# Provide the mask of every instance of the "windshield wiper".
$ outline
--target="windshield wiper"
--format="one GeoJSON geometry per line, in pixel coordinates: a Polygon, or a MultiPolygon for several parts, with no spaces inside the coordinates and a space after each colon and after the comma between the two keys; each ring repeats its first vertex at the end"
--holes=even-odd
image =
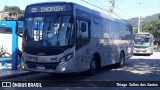
{"type": "Polygon", "coordinates": [[[58,40],[60,31],[62,27],[63,17],[64,16],[61,16],[62,18],[60,22],[60,25],[58,29],[57,37],[57,41],[56,45],[58,45],[59,47],[60,43],[58,40]]]}

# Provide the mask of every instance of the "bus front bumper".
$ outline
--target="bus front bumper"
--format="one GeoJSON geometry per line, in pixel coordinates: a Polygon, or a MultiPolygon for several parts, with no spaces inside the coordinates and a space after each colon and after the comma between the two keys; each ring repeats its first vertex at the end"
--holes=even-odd
{"type": "Polygon", "coordinates": [[[39,64],[32,62],[26,62],[24,65],[24,70],[38,72],[54,73],[76,73],[76,71],[77,71],[75,67],[76,67],[73,61],[74,60],[70,60],[64,63],[55,63],[49,64],[47,63],[39,64]]]}
{"type": "Polygon", "coordinates": [[[134,49],[133,52],[133,54],[151,54],[152,53],[150,49],[142,49],[144,50],[138,49],[134,49]]]}

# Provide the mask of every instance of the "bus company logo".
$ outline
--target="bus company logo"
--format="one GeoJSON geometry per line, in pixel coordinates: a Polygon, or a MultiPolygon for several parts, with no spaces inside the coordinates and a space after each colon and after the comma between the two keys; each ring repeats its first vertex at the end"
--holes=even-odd
{"type": "Polygon", "coordinates": [[[2,82],[2,87],[11,87],[11,82],[2,82]]]}
{"type": "Polygon", "coordinates": [[[38,61],[38,57],[32,57],[32,61],[38,61]]]}
{"type": "Polygon", "coordinates": [[[53,57],[55,58],[51,58],[51,61],[56,61],[57,59],[57,57],[53,57]]]}
{"type": "Polygon", "coordinates": [[[36,57],[28,56],[28,59],[34,61],[34,60],[37,61],[39,59],[36,57]]]}

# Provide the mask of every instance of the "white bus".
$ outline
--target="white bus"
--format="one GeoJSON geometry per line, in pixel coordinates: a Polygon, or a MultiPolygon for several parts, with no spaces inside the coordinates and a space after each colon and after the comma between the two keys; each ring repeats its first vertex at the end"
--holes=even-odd
{"type": "Polygon", "coordinates": [[[132,56],[133,46],[133,41],[132,27],[128,24],[122,20],[119,20],[111,16],[107,15],[107,12],[103,12],[99,10],[94,9],[94,10],[78,4],[69,2],[49,2],[45,3],[41,3],[29,5],[26,8],[24,18],[25,18],[24,31],[22,45],[22,57],[24,64],[24,68],[27,70],[39,72],[63,73],[76,73],[85,71],[89,70],[90,73],[93,73],[101,67],[108,65],[114,64],[118,64],[120,66],[124,65],[125,60],[132,56]]]}
{"type": "Polygon", "coordinates": [[[154,38],[152,34],[146,32],[142,32],[138,34],[135,34],[134,37],[134,43],[133,54],[146,54],[150,55],[153,54],[154,50],[154,38]]]}

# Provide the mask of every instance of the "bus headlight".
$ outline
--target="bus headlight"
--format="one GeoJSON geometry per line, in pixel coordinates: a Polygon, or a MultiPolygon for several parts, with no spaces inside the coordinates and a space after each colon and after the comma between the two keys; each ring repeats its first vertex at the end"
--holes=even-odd
{"type": "Polygon", "coordinates": [[[62,63],[64,63],[73,58],[73,53],[71,53],[61,58],[60,61],[62,63]]]}
{"type": "Polygon", "coordinates": [[[62,67],[61,70],[61,72],[64,72],[66,70],[65,67],[62,67]]]}
{"type": "Polygon", "coordinates": [[[22,60],[25,64],[26,62],[26,61],[28,58],[26,55],[22,54],[22,60]]]}
{"type": "Polygon", "coordinates": [[[148,50],[146,51],[151,52],[151,48],[150,47],[146,49],[148,50]]]}

